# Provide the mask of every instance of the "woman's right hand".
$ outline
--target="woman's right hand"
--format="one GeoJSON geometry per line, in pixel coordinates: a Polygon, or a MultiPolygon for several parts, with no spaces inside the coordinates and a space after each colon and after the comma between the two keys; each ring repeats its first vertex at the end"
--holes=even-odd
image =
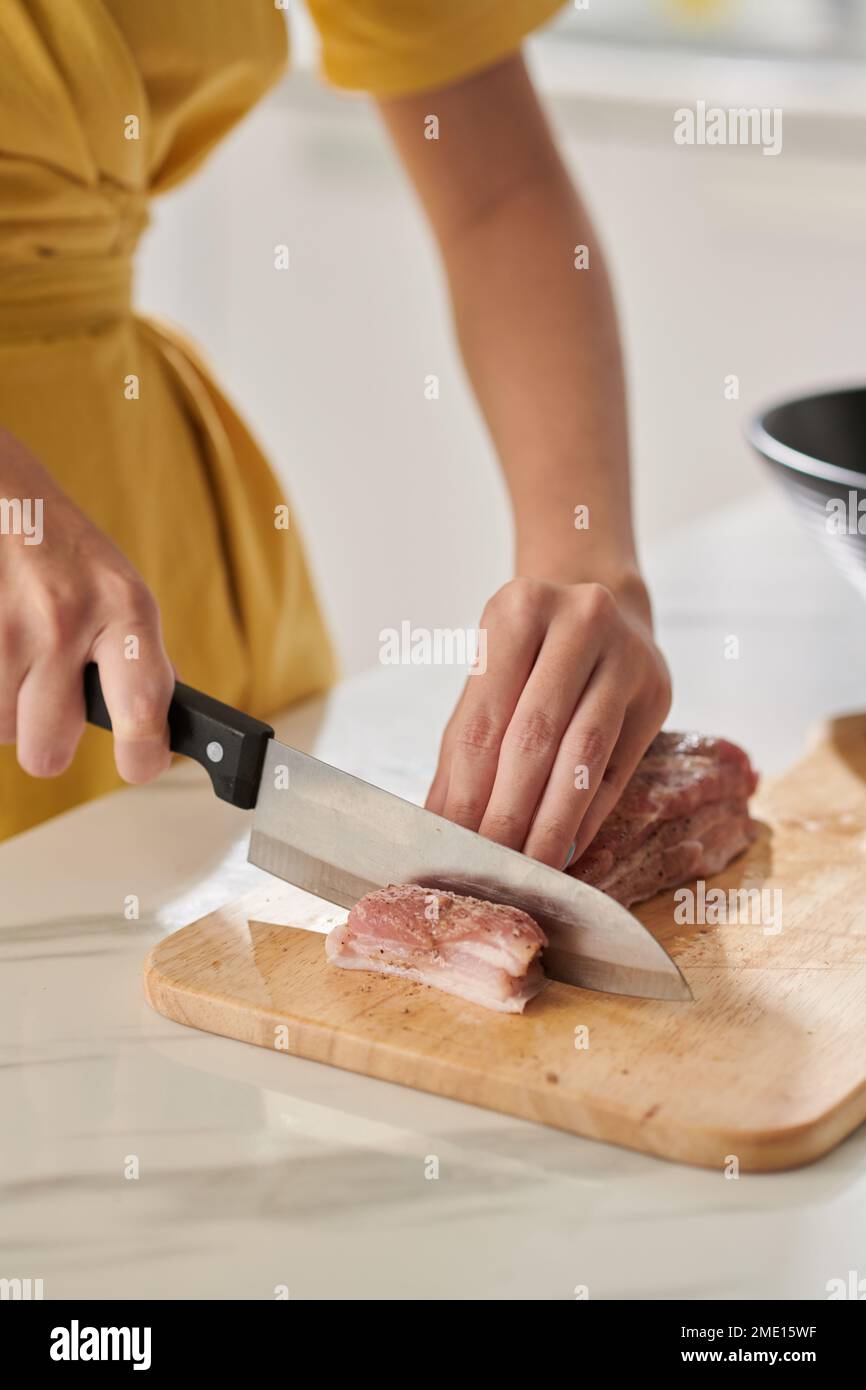
{"type": "Polygon", "coordinates": [[[17,761],[26,772],[37,777],[54,777],[69,767],[85,724],[83,672],[87,662],[96,661],[113,728],[115,759],[120,776],[132,783],[149,781],[166,768],[170,760],[166,717],[176,678],[163,646],[158,608],[145,583],[112,542],[66,496],[24,445],[0,428],[0,743],[17,744],[17,761]],[[29,536],[21,527],[29,522],[29,536]]]}

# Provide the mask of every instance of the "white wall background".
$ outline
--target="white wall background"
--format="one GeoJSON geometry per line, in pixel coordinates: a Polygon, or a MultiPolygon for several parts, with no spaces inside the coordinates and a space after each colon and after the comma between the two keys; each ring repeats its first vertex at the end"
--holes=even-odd
{"type": "MultiPolygon", "coordinates": [[[[140,263],[139,303],[178,322],[197,340],[288,483],[346,671],[375,663],[380,629],[407,619],[419,626],[472,625],[485,599],[509,574],[510,523],[494,459],[461,374],[436,257],[404,181],[367,103],[328,92],[300,71],[263,103],[192,181],[157,204],[140,263]],[[273,247],[284,241],[291,247],[291,270],[273,269],[273,247]],[[424,376],[441,376],[441,400],[424,400],[424,376]]],[[[618,288],[630,378],[638,527],[643,542],[665,540],[676,525],[767,486],[740,436],[751,406],[776,394],[866,375],[863,248],[866,241],[865,128],[862,69],[800,67],[586,47],[552,37],[535,44],[533,57],[564,151],[603,231],[618,288]],[[672,110],[699,97],[723,105],[785,105],[784,153],[770,159],[754,148],[678,148],[672,143],[672,110]],[[741,400],[724,399],[724,378],[733,372],[741,379],[741,400]]]]}

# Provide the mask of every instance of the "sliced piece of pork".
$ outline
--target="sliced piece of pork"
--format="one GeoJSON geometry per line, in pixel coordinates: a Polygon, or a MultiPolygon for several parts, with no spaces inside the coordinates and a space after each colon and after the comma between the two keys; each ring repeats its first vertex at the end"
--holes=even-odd
{"type": "Polygon", "coordinates": [[[411,885],[394,885],[367,894],[353,906],[346,922],[332,931],[326,939],[326,953],[331,965],[394,975],[440,989],[491,1009],[518,1013],[546,984],[539,957],[548,940],[536,923],[522,910],[452,893],[411,885]]]}

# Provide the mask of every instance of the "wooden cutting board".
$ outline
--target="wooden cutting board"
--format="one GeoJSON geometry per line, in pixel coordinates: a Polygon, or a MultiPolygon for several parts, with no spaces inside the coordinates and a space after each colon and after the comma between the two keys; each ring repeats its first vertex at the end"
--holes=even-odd
{"type": "Polygon", "coordinates": [[[552,982],[521,1016],[497,1014],[419,985],[327,966],[322,935],[292,927],[283,884],[256,892],[176,932],[153,949],[145,965],[146,998],[159,1013],[190,1026],[688,1163],[753,1170],[782,1169],[810,1162],[830,1149],[866,1118],[866,714],[834,721],[821,730],[796,768],[760,790],[753,809],[764,825],[753,847],[706,888],[759,889],[781,891],[782,929],[776,932],[769,912],[756,923],[740,908],[738,922],[678,924],[673,893],[662,894],[637,912],[678,962],[694,992],[694,1003],[660,1003],[599,994],[552,982]]]}

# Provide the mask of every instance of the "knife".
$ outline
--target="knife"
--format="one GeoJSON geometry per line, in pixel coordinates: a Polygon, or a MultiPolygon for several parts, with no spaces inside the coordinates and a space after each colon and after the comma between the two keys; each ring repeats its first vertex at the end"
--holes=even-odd
{"type": "MultiPolygon", "coordinates": [[[[550,942],[542,957],[547,975],[567,983],[600,991],[667,1000],[692,999],[691,991],[673,960],[640,921],[610,897],[568,875],[485,838],[278,741],[271,726],[178,681],[168,713],[171,751],[193,758],[209,773],[216,796],[241,809],[253,810],[248,861],[321,898],[348,908],[367,892],[394,883],[409,883],[466,894],[522,908],[542,927],[550,942]]],[[[110,731],[111,724],[95,663],[86,665],[84,676],[87,721],[110,731]]]]}

